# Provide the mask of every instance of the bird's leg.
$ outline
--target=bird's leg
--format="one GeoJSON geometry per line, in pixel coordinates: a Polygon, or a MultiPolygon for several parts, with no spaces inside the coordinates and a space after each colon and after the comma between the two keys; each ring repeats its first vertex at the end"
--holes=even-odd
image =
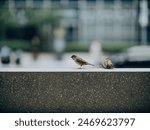
{"type": "Polygon", "coordinates": [[[81,64],[79,69],[83,69],[83,66],[81,64]]]}

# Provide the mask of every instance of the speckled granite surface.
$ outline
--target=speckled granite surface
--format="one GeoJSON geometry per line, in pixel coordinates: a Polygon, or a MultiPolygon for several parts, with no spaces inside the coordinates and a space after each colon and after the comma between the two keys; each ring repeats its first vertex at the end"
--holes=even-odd
{"type": "Polygon", "coordinates": [[[0,72],[0,112],[150,112],[150,73],[148,72],[101,72],[0,72]]]}

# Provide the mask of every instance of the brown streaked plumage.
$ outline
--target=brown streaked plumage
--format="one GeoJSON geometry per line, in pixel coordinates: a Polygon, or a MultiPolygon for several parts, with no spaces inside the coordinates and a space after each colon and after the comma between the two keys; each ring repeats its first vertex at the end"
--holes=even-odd
{"type": "Polygon", "coordinates": [[[80,68],[81,67],[85,65],[90,65],[95,66],[93,64],[89,63],[81,58],[75,55],[72,55],[71,57],[79,66],[80,64],[80,68]]]}
{"type": "Polygon", "coordinates": [[[107,57],[106,56],[103,60],[102,67],[106,69],[112,69],[113,68],[113,64],[111,60],[107,57]]]}

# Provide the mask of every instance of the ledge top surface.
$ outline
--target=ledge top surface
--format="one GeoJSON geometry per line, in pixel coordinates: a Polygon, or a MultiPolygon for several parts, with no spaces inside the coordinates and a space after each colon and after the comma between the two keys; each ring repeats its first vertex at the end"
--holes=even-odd
{"type": "Polygon", "coordinates": [[[150,68],[117,68],[111,69],[95,68],[85,68],[81,69],[77,68],[0,68],[0,72],[150,72],[150,68]]]}

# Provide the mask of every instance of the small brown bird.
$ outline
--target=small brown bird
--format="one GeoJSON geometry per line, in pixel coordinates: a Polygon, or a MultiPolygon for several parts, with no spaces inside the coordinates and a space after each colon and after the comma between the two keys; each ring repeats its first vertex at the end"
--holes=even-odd
{"type": "Polygon", "coordinates": [[[75,55],[72,55],[71,57],[79,66],[80,64],[80,68],[82,68],[82,66],[87,65],[96,66],[93,64],[89,63],[81,58],[75,55]]]}
{"type": "Polygon", "coordinates": [[[113,64],[111,60],[107,57],[104,57],[102,65],[103,68],[108,69],[112,69],[113,68],[113,64]]]}

